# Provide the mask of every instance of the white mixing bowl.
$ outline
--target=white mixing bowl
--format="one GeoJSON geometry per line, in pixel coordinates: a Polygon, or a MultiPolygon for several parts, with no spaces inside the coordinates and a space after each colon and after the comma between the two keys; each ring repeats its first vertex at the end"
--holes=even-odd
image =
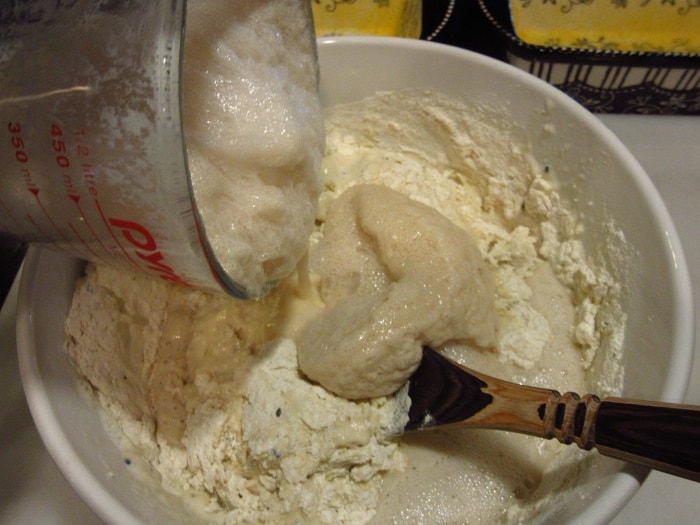
{"type": "MultiPolygon", "coordinates": [[[[432,88],[453,96],[506,107],[510,120],[530,133],[535,158],[553,167],[561,182],[561,192],[575,202],[585,216],[587,250],[597,251],[605,236],[604,219],[613,218],[638,256],[629,278],[626,310],[629,315],[625,343],[625,397],[681,402],[686,388],[693,348],[693,308],[688,273],[676,232],[662,201],[644,171],[616,137],[593,116],[551,86],[508,65],[459,49],[426,42],[386,38],[346,37],[320,40],[321,92],[325,104],[355,100],[378,91],[406,88],[432,88]],[[556,132],[542,134],[545,125],[556,132]]],[[[174,523],[188,521],[179,513],[177,502],[157,495],[135,482],[120,453],[106,433],[96,412],[88,405],[76,387],[76,377],[63,350],[64,324],[74,285],[84,266],[81,262],[53,252],[34,249],[26,261],[21,283],[17,333],[22,378],[31,411],[43,440],[62,472],[78,493],[107,523],[174,523]]],[[[580,492],[569,495],[560,514],[547,518],[549,523],[601,524],[610,520],[636,491],[648,471],[600,457],[600,465],[580,480],[580,492]]]]}

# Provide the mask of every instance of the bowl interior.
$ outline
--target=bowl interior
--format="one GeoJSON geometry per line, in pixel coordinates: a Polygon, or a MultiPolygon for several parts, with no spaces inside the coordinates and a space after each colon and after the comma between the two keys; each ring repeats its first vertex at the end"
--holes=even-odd
{"type": "Polygon", "coordinates": [[[616,268],[616,253],[604,253],[613,269],[628,285],[627,300],[630,311],[625,346],[628,350],[625,396],[670,401],[681,401],[687,386],[687,372],[684,368],[692,359],[693,317],[689,279],[681,246],[666,208],[648,176],[622,143],[589,112],[558,90],[529,75],[489,58],[447,46],[426,46],[421,42],[346,37],[342,39],[327,38],[319,47],[321,66],[321,95],[325,106],[355,100],[378,91],[396,90],[408,87],[438,90],[452,96],[502,109],[504,117],[518,125],[513,137],[530,142],[535,159],[553,170],[561,184],[560,191],[582,218],[585,226],[584,242],[588,253],[610,252],[608,223],[612,218],[635,254],[633,268],[616,268]]]}
{"type": "MultiPolygon", "coordinates": [[[[510,119],[528,134],[536,159],[553,167],[562,184],[561,192],[586,214],[586,246],[589,251],[602,249],[608,236],[604,222],[613,217],[636,254],[634,271],[628,274],[625,396],[679,402],[685,393],[692,356],[692,300],[684,258],[672,223],[655,189],[626,149],[595,118],[552,87],[512,67],[466,51],[437,44],[388,38],[343,37],[322,39],[319,43],[322,100],[326,104],[355,100],[378,91],[406,88],[432,88],[453,96],[505,107],[510,119]]],[[[70,304],[74,283],[84,267],[82,262],[52,251],[32,249],[24,267],[18,310],[18,346],[23,383],[32,413],[46,446],[69,482],[102,519],[111,523],[186,522],[175,499],[156,494],[135,483],[123,457],[104,430],[99,417],[78,390],[75,375],[63,350],[63,324],[70,304]]],[[[548,523],[604,523],[610,519],[635,492],[646,470],[625,467],[619,462],[601,461],[581,480],[580,489],[548,523]]]]}
{"type": "Polygon", "coordinates": [[[30,248],[23,271],[17,315],[17,340],[22,381],[32,415],[42,438],[59,469],[80,496],[105,522],[117,524],[158,523],[177,523],[184,522],[180,504],[177,500],[134,482],[133,474],[126,465],[125,458],[108,435],[93,405],[78,387],[78,379],[62,346],[65,319],[68,313],[76,280],[83,272],[85,263],[57,252],[30,248]]]}

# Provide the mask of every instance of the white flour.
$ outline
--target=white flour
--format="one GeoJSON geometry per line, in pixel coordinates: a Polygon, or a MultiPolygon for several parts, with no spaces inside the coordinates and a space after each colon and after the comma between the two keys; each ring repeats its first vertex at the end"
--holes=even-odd
{"type": "Polygon", "coordinates": [[[403,466],[397,443],[389,439],[407,422],[408,400],[405,390],[396,396],[357,403],[342,399],[303,379],[297,369],[295,344],[289,339],[274,339],[269,329],[284,304],[277,292],[252,303],[171,286],[140,275],[131,275],[105,266],[90,267],[84,280],[78,288],[67,323],[69,355],[82,376],[89,382],[121,447],[138,476],[184,498],[194,514],[214,523],[313,523],[342,524],[365,523],[373,516],[381,487],[380,473],[403,466]]]}

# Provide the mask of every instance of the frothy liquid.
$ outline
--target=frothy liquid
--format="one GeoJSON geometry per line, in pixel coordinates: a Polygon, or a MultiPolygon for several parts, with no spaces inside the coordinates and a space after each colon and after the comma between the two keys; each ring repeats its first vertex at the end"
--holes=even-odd
{"type": "Polygon", "coordinates": [[[188,3],[184,65],[184,125],[191,179],[198,210],[203,220],[206,235],[219,262],[231,278],[252,296],[261,295],[273,283],[289,275],[305,252],[313,226],[321,184],[319,166],[323,151],[324,130],[317,88],[318,76],[314,35],[308,2],[304,0],[208,0],[188,3]]]}

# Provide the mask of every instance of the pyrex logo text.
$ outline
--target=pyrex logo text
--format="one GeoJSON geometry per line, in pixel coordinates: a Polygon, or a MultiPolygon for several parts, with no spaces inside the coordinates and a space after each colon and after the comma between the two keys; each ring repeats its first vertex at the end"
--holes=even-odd
{"type": "Polygon", "coordinates": [[[152,234],[142,225],[133,221],[111,218],[109,218],[109,224],[119,229],[122,235],[135,249],[134,251],[136,255],[147,263],[147,268],[157,273],[159,277],[167,281],[190,287],[192,286],[181,277],[177,275],[173,269],[168,265],[164,263],[165,257],[158,248],[156,241],[152,234]]]}

